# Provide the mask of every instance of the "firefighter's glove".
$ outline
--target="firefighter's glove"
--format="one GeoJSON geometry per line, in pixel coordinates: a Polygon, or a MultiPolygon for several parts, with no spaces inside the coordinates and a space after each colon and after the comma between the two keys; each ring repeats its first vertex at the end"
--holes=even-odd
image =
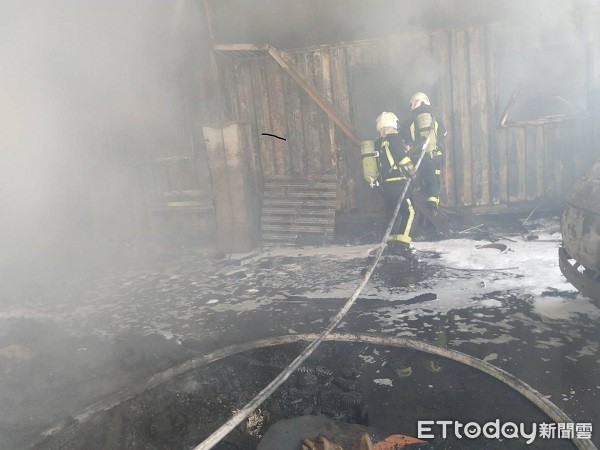
{"type": "Polygon", "coordinates": [[[415,178],[416,174],[416,172],[413,164],[412,165],[412,162],[409,163],[401,166],[401,169],[404,174],[408,176],[411,180],[415,178]]]}

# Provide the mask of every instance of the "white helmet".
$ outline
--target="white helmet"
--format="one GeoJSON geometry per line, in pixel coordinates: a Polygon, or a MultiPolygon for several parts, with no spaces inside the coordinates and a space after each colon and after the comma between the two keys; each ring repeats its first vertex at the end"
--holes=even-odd
{"type": "Polygon", "coordinates": [[[430,101],[427,95],[421,92],[417,92],[411,97],[410,102],[410,107],[411,111],[417,108],[423,104],[428,105],[430,105],[430,101]]]}
{"type": "Polygon", "coordinates": [[[378,132],[384,128],[391,127],[397,130],[398,124],[398,120],[397,116],[393,113],[389,112],[383,112],[376,118],[376,128],[378,132]]]}

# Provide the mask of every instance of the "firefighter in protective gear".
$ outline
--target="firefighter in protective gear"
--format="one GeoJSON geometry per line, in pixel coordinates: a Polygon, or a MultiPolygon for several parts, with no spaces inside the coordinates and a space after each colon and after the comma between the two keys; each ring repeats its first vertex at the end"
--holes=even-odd
{"type": "MultiPolygon", "coordinates": [[[[379,161],[386,216],[388,223],[393,216],[394,211],[408,178],[414,178],[415,174],[413,163],[407,153],[406,148],[398,131],[398,120],[395,114],[388,112],[384,112],[376,119],[376,127],[380,137],[375,142],[375,147],[379,153],[379,161]]],[[[401,206],[399,213],[392,228],[388,243],[391,251],[414,261],[415,255],[410,247],[411,240],[410,233],[415,213],[409,191],[406,196],[401,206]]]]}
{"type": "Polygon", "coordinates": [[[421,186],[426,197],[429,207],[433,212],[437,211],[440,200],[441,173],[443,165],[442,140],[447,136],[447,132],[441,121],[435,115],[428,96],[421,92],[416,92],[410,100],[411,117],[402,124],[402,136],[405,142],[409,144],[412,149],[419,153],[427,138],[431,134],[419,171],[421,175],[421,186]],[[434,123],[432,128],[432,120],[434,123]]]}

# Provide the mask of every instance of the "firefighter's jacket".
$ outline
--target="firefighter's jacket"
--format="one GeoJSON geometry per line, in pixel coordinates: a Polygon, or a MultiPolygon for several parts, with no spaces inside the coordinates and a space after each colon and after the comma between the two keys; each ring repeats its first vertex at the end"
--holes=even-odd
{"type": "MultiPolygon", "coordinates": [[[[401,134],[404,140],[420,152],[420,148],[425,142],[430,133],[433,116],[433,111],[431,107],[427,105],[423,105],[412,112],[412,117],[404,122],[401,130],[401,134]]],[[[443,124],[440,119],[436,117],[431,136],[425,152],[432,153],[442,152],[439,144],[440,140],[446,136],[447,132],[443,124]]]]}
{"type": "Polygon", "coordinates": [[[398,133],[390,134],[384,137],[377,139],[375,143],[375,147],[379,154],[380,173],[383,181],[394,181],[407,179],[407,176],[414,168],[411,160],[407,153],[401,137],[398,133]]]}

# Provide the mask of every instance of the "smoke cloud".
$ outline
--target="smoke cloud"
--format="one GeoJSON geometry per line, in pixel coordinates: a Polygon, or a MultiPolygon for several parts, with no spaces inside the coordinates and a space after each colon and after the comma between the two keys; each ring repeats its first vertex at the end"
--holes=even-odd
{"type": "MultiPolygon", "coordinates": [[[[0,243],[4,249],[2,260],[23,253],[23,248],[37,249],[90,231],[93,220],[92,190],[96,188],[90,178],[95,167],[135,163],[163,156],[184,155],[194,152],[191,125],[198,126],[198,113],[209,95],[209,72],[201,1],[189,0],[166,2],[161,0],[105,1],[77,0],[6,0],[0,20],[0,194],[3,220],[0,226],[0,243]]],[[[462,0],[443,2],[431,0],[372,1],[340,0],[305,2],[273,0],[210,1],[216,43],[269,43],[283,49],[377,37],[502,22],[512,23],[517,39],[551,35],[560,27],[567,43],[581,38],[581,8],[592,1],[532,0],[506,2],[462,0]]],[[[408,54],[404,61],[389,61],[390,71],[396,74],[402,91],[395,96],[406,100],[414,90],[426,90],[435,85],[438,61],[408,54]]],[[[523,66],[520,79],[538,79],[540,68],[523,66]]],[[[569,59],[558,53],[556,65],[563,67],[562,77],[569,78],[569,59]]],[[[405,101],[396,105],[377,106],[373,110],[405,110],[405,101]]]]}
{"type": "Polygon", "coordinates": [[[0,227],[0,243],[3,249],[2,260],[89,232],[92,216],[89,176],[98,165],[121,164],[149,160],[156,157],[189,154],[192,150],[190,140],[190,124],[201,96],[203,53],[201,48],[202,28],[197,2],[182,0],[167,2],[157,0],[117,1],[42,0],[36,1],[9,0],[4,2],[0,23],[0,152],[0,197],[2,201],[2,223],[0,227]]]}

